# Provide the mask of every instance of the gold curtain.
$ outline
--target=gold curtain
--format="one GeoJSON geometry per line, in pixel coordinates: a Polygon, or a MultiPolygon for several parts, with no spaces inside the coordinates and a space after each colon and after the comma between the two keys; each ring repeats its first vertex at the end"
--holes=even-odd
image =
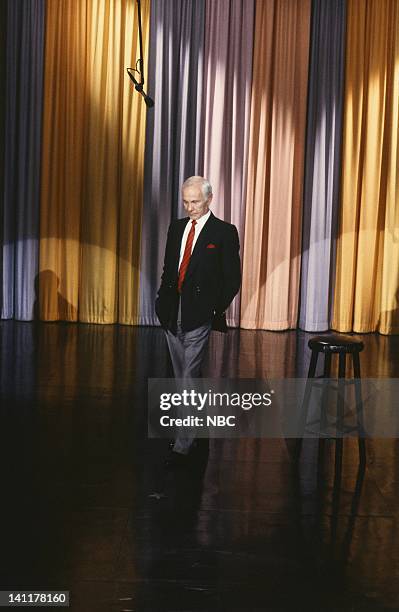
{"type": "Polygon", "coordinates": [[[337,250],[334,309],[332,327],[341,331],[399,333],[399,158],[398,154],[399,132],[399,4],[397,0],[348,0],[348,11],[342,189],[342,204],[340,214],[340,228],[337,250]]]}
{"type": "MultiPolygon", "coordinates": [[[[144,167],[145,120],[146,116],[144,101],[133,89],[125,67],[134,66],[139,56],[136,3],[129,0],[47,0],[42,165],[39,296],[40,300],[40,318],[44,320],[62,320],[101,323],[136,323],[138,316],[138,274],[144,167]]],[[[142,0],[142,13],[144,52],[147,58],[149,24],[149,0],[142,0]]]]}
{"type": "Polygon", "coordinates": [[[303,167],[304,159],[310,16],[310,0],[257,0],[256,5],[252,100],[251,109],[249,157],[244,249],[243,254],[243,276],[241,306],[241,326],[245,328],[279,330],[296,327],[299,292],[303,167]]]}

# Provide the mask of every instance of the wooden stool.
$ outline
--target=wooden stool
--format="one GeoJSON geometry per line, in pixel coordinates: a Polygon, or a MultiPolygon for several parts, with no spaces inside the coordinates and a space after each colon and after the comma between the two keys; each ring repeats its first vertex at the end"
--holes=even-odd
{"type": "MultiPolygon", "coordinates": [[[[359,353],[364,349],[364,343],[349,335],[333,334],[328,334],[314,337],[309,340],[308,345],[312,351],[308,375],[308,382],[306,386],[303,404],[306,410],[309,401],[312,385],[312,381],[315,377],[317,363],[319,354],[324,353],[324,372],[322,378],[331,378],[331,365],[332,355],[337,354],[339,358],[338,369],[338,384],[345,385],[346,363],[346,355],[352,355],[355,384],[355,392],[357,411],[357,425],[351,430],[357,430],[358,435],[359,455],[360,464],[364,466],[366,459],[366,451],[362,419],[362,405],[360,363],[359,353]]],[[[337,437],[335,455],[335,475],[340,481],[342,466],[343,437],[337,437]]],[[[337,407],[337,426],[341,426],[343,432],[344,404],[344,393],[338,394],[337,407]]],[[[296,456],[298,460],[301,452],[302,439],[297,440],[296,456]]],[[[323,451],[324,438],[319,438],[319,456],[323,451]]],[[[326,417],[322,413],[320,417],[326,417]]]]}

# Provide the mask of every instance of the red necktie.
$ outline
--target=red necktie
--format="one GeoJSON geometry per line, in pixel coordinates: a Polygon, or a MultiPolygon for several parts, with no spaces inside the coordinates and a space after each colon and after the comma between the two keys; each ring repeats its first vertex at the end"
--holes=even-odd
{"type": "Polygon", "coordinates": [[[178,286],[178,290],[180,294],[181,292],[182,286],[189,263],[191,255],[192,247],[195,231],[195,226],[197,222],[194,220],[191,222],[192,226],[189,232],[187,239],[183,256],[181,264],[179,269],[178,286]]]}

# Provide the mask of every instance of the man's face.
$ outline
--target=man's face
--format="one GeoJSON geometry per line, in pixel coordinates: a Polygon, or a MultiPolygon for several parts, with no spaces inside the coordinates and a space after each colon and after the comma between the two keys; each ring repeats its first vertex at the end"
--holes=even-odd
{"type": "Polygon", "coordinates": [[[192,185],[187,187],[182,190],[183,203],[184,207],[188,214],[191,220],[197,220],[208,212],[210,204],[212,200],[212,195],[205,199],[200,185],[192,185]]]}

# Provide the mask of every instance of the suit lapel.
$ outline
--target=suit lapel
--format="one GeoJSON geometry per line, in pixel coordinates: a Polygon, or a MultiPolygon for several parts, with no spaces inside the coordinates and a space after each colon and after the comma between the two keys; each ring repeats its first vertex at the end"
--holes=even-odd
{"type": "Polygon", "coordinates": [[[176,230],[175,239],[174,259],[173,264],[173,268],[176,273],[176,277],[178,274],[178,269],[180,254],[181,244],[184,231],[186,226],[189,219],[190,218],[186,217],[178,221],[178,225],[176,230]]]}

